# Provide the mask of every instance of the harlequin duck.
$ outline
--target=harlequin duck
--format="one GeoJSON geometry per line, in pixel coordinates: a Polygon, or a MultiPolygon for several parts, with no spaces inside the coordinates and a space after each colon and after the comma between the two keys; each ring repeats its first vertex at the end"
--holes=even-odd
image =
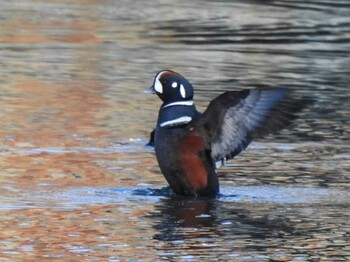
{"type": "Polygon", "coordinates": [[[228,91],[213,99],[202,115],[197,111],[193,101],[194,90],[189,81],[181,75],[173,71],[165,70],[156,74],[153,84],[148,90],[157,94],[162,101],[155,130],[151,134],[151,139],[150,143],[154,143],[155,151],[159,166],[167,181],[174,192],[179,195],[213,197],[219,193],[219,184],[216,169],[227,160],[234,157],[247,147],[252,140],[277,131],[285,127],[295,118],[295,114],[302,109],[305,101],[292,99],[290,97],[288,89],[263,87],[238,91],[228,91]]]}

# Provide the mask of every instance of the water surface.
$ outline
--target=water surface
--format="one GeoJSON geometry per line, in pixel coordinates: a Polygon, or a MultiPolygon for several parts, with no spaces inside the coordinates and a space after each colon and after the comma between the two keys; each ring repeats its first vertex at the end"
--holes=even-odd
{"type": "Polygon", "coordinates": [[[0,115],[1,119],[0,132],[0,261],[50,260],[65,261],[169,261],[348,261],[350,257],[350,176],[349,142],[350,138],[349,98],[350,4],[346,1],[297,1],[293,0],[271,1],[153,1],[148,3],[135,1],[40,1],[17,0],[0,2],[0,115]],[[156,119],[160,102],[156,97],[144,95],[142,90],[150,85],[156,72],[163,69],[172,69],[186,76],[195,87],[197,107],[203,110],[216,95],[227,90],[237,90],[258,85],[283,86],[294,90],[296,97],[309,96],[315,100],[313,105],[304,110],[297,121],[279,134],[257,141],[220,171],[221,194],[213,200],[176,197],[165,187],[166,183],[158,168],[152,148],[145,146],[156,119]]]}

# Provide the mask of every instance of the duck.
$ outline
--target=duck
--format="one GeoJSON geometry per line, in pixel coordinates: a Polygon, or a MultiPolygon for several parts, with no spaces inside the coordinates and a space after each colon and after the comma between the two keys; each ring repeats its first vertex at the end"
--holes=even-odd
{"type": "Polygon", "coordinates": [[[147,89],[147,93],[155,93],[162,102],[158,113],[158,117],[155,129],[151,133],[149,145],[154,146],[156,158],[160,169],[170,187],[177,195],[197,197],[216,197],[220,191],[217,170],[229,160],[241,153],[254,140],[277,132],[289,125],[297,117],[297,113],[301,111],[307,103],[307,99],[301,99],[293,98],[292,91],[286,88],[258,87],[234,91],[227,91],[214,98],[203,113],[197,111],[193,100],[194,94],[194,89],[191,83],[180,74],[171,70],[162,70],[156,74],[151,87],[147,89]]]}

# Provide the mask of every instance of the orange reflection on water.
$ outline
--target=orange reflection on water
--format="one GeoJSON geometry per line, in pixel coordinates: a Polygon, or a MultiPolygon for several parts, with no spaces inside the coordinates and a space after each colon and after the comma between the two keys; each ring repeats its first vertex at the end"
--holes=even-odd
{"type": "MultiPolygon", "coordinates": [[[[79,153],[51,154],[53,153],[40,153],[42,154],[26,155],[14,155],[3,159],[2,171],[4,176],[8,175],[9,176],[14,175],[12,182],[16,181],[17,185],[23,188],[33,188],[43,183],[57,187],[74,186],[97,186],[106,185],[109,181],[113,181],[113,176],[108,174],[104,168],[94,161],[96,157],[89,154],[79,153]]],[[[118,157],[115,153],[111,158],[115,161],[117,161],[118,157]]]]}
{"type": "Polygon", "coordinates": [[[32,146],[46,147],[55,146],[75,146],[80,143],[75,138],[76,135],[83,136],[103,136],[106,132],[95,127],[97,117],[95,113],[105,106],[104,99],[100,96],[89,90],[81,88],[77,86],[65,86],[33,81],[25,81],[10,88],[14,97],[9,98],[2,102],[2,107],[7,108],[7,112],[2,119],[2,124],[8,128],[0,130],[3,137],[15,137],[10,144],[14,146],[20,143],[26,143],[32,146]]]}
{"type": "Polygon", "coordinates": [[[3,222],[0,226],[1,231],[0,250],[7,250],[1,254],[1,258],[5,259],[27,261],[40,258],[44,259],[55,258],[64,261],[68,258],[70,262],[78,258],[94,256],[94,258],[107,259],[113,257],[133,258],[137,257],[151,261],[157,257],[153,249],[152,252],[152,241],[146,241],[152,228],[146,228],[142,225],[138,225],[135,220],[129,218],[144,216],[148,210],[152,208],[148,203],[131,209],[128,213],[123,212],[124,206],[107,205],[87,207],[74,210],[32,209],[5,211],[0,212],[0,218],[3,222]],[[144,246],[146,242],[149,246],[144,246]]]}

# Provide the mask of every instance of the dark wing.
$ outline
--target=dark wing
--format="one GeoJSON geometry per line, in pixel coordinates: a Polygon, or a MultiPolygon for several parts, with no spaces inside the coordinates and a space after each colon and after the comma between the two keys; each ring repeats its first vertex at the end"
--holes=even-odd
{"type": "Polygon", "coordinates": [[[256,89],[250,89],[239,91],[232,91],[224,93],[220,95],[212,101],[195,126],[198,131],[208,142],[207,147],[211,149],[211,157],[213,161],[217,161],[232,158],[238,154],[248,146],[252,139],[264,136],[282,129],[288,125],[292,120],[296,118],[295,114],[303,108],[306,100],[291,100],[289,94],[289,90],[281,88],[258,88],[256,89]]]}
{"type": "Polygon", "coordinates": [[[150,134],[150,138],[148,143],[145,145],[148,146],[154,147],[154,141],[155,129],[153,129],[150,134]]]}

